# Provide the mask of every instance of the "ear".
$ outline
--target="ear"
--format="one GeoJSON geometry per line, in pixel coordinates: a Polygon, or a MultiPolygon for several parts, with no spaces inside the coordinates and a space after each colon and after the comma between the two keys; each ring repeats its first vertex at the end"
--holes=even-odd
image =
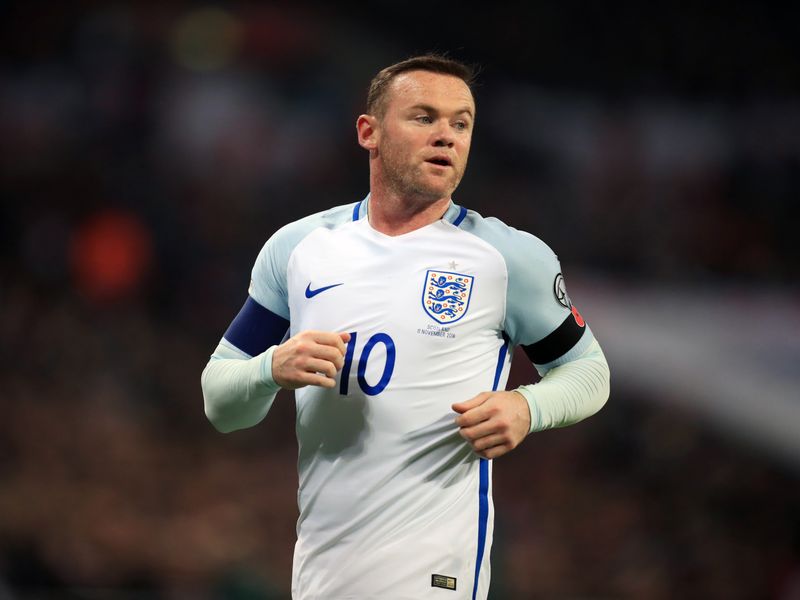
{"type": "Polygon", "coordinates": [[[362,114],[358,117],[356,125],[359,145],[366,149],[371,151],[377,149],[379,138],[378,121],[376,117],[371,115],[362,114]]]}

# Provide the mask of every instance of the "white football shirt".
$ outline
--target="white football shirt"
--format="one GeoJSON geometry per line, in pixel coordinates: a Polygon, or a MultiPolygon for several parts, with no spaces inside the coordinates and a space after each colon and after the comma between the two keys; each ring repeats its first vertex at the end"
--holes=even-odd
{"type": "Polygon", "coordinates": [[[554,367],[582,353],[594,338],[566,297],[556,255],[539,239],[451,203],[441,221],[393,238],[371,228],[367,217],[368,200],[316,214],[283,227],[267,242],[256,261],[249,293],[254,302],[290,322],[290,336],[307,329],[350,332],[351,338],[335,389],[307,386],[296,391],[300,515],[297,524],[292,590],[297,600],[376,599],[485,599],[488,593],[493,522],[491,462],[476,455],[458,432],[451,405],[486,391],[505,389],[513,347],[521,343],[539,366],[554,367]]]}

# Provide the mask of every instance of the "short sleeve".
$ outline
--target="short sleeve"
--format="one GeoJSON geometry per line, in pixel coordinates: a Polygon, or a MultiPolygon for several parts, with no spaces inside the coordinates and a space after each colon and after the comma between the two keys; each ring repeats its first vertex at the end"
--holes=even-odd
{"type": "Polygon", "coordinates": [[[521,345],[535,365],[550,367],[567,362],[587,348],[593,339],[593,335],[568,296],[559,260],[550,247],[537,237],[509,226],[495,218],[483,218],[473,212],[465,227],[495,247],[504,259],[508,275],[504,331],[514,345],[521,345]]]}
{"type": "Polygon", "coordinates": [[[285,319],[289,320],[288,296],[286,283],[287,279],[287,265],[294,242],[290,226],[286,226],[277,231],[264,245],[258,255],[251,273],[251,279],[248,293],[258,304],[285,319]]]}
{"type": "Polygon", "coordinates": [[[268,240],[259,253],[252,270],[250,286],[248,292],[250,297],[263,307],[285,319],[290,320],[289,311],[287,283],[287,270],[290,258],[294,250],[301,241],[314,230],[320,227],[332,228],[352,220],[354,208],[361,203],[352,203],[313,214],[288,224],[276,231],[268,240]]]}

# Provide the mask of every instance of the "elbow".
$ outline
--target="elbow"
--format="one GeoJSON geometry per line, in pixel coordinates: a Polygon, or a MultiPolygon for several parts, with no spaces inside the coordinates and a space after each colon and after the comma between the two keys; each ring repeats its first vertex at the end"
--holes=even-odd
{"type": "Polygon", "coordinates": [[[581,417],[581,419],[590,417],[596,414],[606,405],[610,395],[610,371],[607,362],[603,356],[599,360],[595,359],[585,373],[583,380],[584,413],[581,417]]]}
{"type": "Polygon", "coordinates": [[[221,433],[229,433],[235,431],[237,428],[231,424],[229,420],[225,418],[223,411],[221,411],[206,400],[205,403],[205,415],[214,428],[221,433]]]}
{"type": "Polygon", "coordinates": [[[226,416],[225,411],[220,398],[215,394],[213,386],[209,376],[209,371],[213,362],[213,358],[206,366],[201,376],[201,385],[204,402],[204,410],[206,417],[216,430],[222,433],[229,433],[237,429],[231,425],[230,421],[226,416]]]}
{"type": "Polygon", "coordinates": [[[610,396],[610,370],[607,362],[603,360],[600,377],[600,383],[596,395],[596,408],[594,413],[599,412],[607,403],[610,396]]]}
{"type": "Polygon", "coordinates": [[[215,401],[213,397],[209,397],[204,389],[204,410],[206,417],[216,430],[221,433],[229,433],[242,428],[242,426],[238,424],[236,419],[231,410],[218,400],[215,401]]]}
{"type": "Polygon", "coordinates": [[[229,404],[210,402],[206,398],[205,403],[205,413],[208,420],[218,432],[226,434],[251,427],[260,422],[266,412],[260,415],[253,415],[251,411],[243,411],[235,405],[229,404]]]}
{"type": "Polygon", "coordinates": [[[265,406],[263,412],[257,412],[260,407],[253,402],[249,402],[245,391],[238,389],[229,389],[221,379],[219,369],[225,367],[213,358],[205,368],[201,377],[201,384],[204,402],[204,411],[207,418],[214,428],[221,433],[228,433],[250,427],[259,422],[265,414],[269,404],[265,406]]]}

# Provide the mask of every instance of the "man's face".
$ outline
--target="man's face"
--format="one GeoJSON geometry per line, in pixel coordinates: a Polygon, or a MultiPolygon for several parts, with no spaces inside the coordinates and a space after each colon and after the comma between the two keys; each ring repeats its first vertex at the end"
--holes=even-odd
{"type": "Polygon", "coordinates": [[[384,183],[399,195],[429,202],[449,197],[458,185],[465,171],[470,145],[476,105],[468,86],[458,77],[424,71],[410,71],[399,75],[391,82],[384,103],[384,115],[378,119],[378,158],[384,183]]]}

